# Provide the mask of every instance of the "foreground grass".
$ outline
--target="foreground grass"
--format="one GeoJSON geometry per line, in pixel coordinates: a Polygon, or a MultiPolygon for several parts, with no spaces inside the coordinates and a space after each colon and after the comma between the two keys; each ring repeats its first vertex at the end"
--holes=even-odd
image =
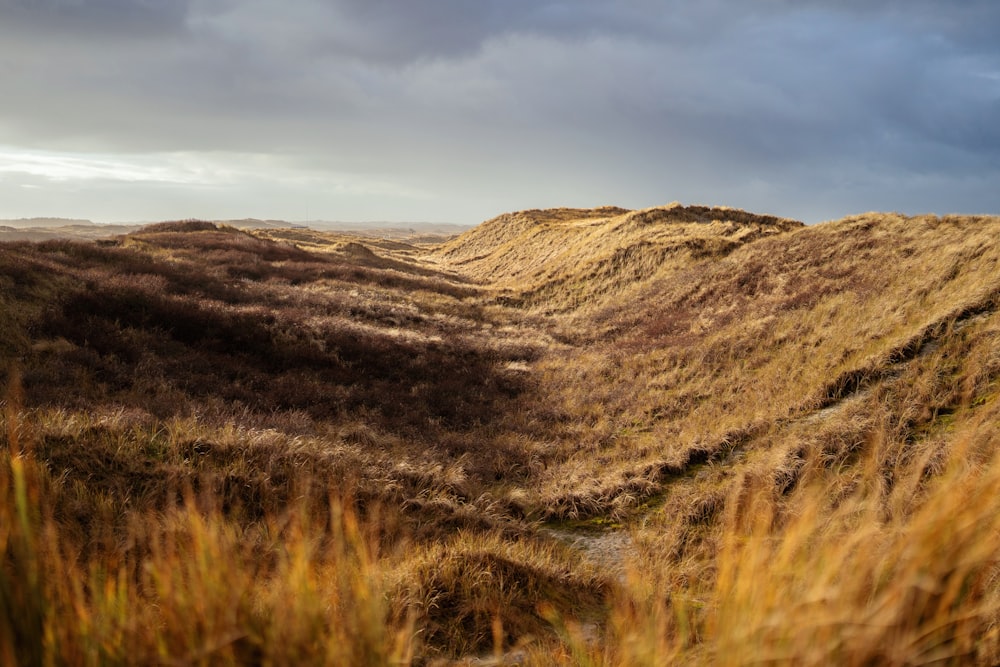
{"type": "Polygon", "coordinates": [[[10,409],[0,470],[0,651],[4,664],[419,664],[429,644],[474,652],[494,643],[502,651],[519,641],[530,664],[630,665],[787,663],[850,664],[994,663],[1000,656],[1000,599],[996,584],[1000,546],[1000,465],[995,456],[996,411],[980,413],[962,428],[957,446],[941,474],[927,483],[922,460],[897,470],[896,484],[914,496],[906,514],[886,513],[890,498],[875,442],[865,448],[852,491],[844,492],[842,473],[814,464],[792,498],[776,498],[771,481],[743,474],[720,522],[714,568],[702,578],[678,587],[671,563],[639,555],[622,582],[605,581],[547,548],[498,536],[463,536],[405,553],[387,553],[379,543],[379,518],[359,519],[349,500],[334,500],[321,509],[295,503],[249,528],[191,496],[166,512],[132,516],[125,543],[84,549],[60,528],[56,498],[65,491],[31,452],[31,433],[10,409]],[[543,636],[523,645],[534,623],[523,624],[511,610],[532,608],[561,634],[560,642],[543,636]]]}
{"type": "Polygon", "coordinates": [[[327,526],[315,526],[296,512],[284,518],[284,524],[262,526],[258,534],[249,535],[217,512],[201,512],[192,501],[160,515],[144,517],[129,533],[131,544],[125,549],[104,549],[81,556],[76,545],[60,534],[44,498],[44,487],[52,482],[31,454],[4,452],[0,477],[2,498],[0,548],[4,566],[0,576],[0,658],[6,664],[406,664],[413,658],[414,634],[404,620],[390,624],[372,547],[353,515],[334,504],[327,526]]]}

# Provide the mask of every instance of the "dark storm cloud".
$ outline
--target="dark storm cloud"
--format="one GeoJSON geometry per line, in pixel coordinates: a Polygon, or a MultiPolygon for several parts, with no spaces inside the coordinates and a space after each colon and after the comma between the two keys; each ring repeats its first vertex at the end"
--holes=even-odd
{"type": "Polygon", "coordinates": [[[600,0],[578,0],[571,2],[524,0],[489,0],[473,2],[466,0],[425,0],[421,2],[403,2],[399,0],[305,0],[268,7],[263,3],[226,4],[219,0],[201,4],[202,8],[214,6],[212,13],[221,27],[228,21],[234,22],[245,35],[254,34],[267,41],[269,35],[296,41],[290,47],[357,58],[372,63],[396,66],[420,60],[469,56],[479,50],[485,41],[513,33],[537,33],[559,38],[614,32],[646,32],[653,14],[665,13],[657,3],[640,0],[613,4],[600,0]]]}
{"type": "Polygon", "coordinates": [[[981,184],[1000,173],[1000,2],[774,0],[681,2],[677,0],[474,0],[145,0],[0,0],[0,146],[101,153],[215,152],[217,167],[225,154],[281,156],[268,167],[312,185],[328,174],[356,174],[372,192],[433,193],[428,200],[480,215],[522,205],[612,203],[639,206],[677,199],[733,204],[815,219],[863,208],[905,208],[908,202],[938,202],[936,210],[1000,208],[1000,197],[981,184]]]}
{"type": "Polygon", "coordinates": [[[144,34],[165,32],[182,28],[188,9],[188,2],[184,0],[1,0],[0,5],[0,18],[5,24],[47,32],[80,31],[102,35],[120,33],[135,36],[136,32],[144,34]]]}

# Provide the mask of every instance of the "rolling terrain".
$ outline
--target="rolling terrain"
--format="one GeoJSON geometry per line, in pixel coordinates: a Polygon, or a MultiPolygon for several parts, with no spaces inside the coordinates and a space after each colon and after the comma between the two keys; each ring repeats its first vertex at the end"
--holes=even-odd
{"type": "MultiPolygon", "coordinates": [[[[336,232],[341,234],[377,238],[390,238],[402,241],[436,243],[449,236],[465,231],[466,227],[454,224],[417,222],[409,223],[391,223],[365,222],[357,223],[319,220],[306,223],[294,223],[282,220],[247,219],[213,221],[218,225],[243,229],[273,229],[312,228],[336,232]]],[[[23,218],[19,219],[0,219],[0,242],[24,241],[71,240],[99,240],[132,233],[153,222],[95,223],[89,220],[54,218],[23,218]]]]}
{"type": "Polygon", "coordinates": [[[995,664],[1000,658],[1000,461],[1000,218],[867,214],[812,226],[734,209],[673,205],[637,211],[616,208],[535,210],[506,214],[439,244],[305,229],[247,228],[193,221],[155,225],[99,242],[58,240],[0,243],[0,664],[447,664],[480,656],[529,664],[995,664]]]}

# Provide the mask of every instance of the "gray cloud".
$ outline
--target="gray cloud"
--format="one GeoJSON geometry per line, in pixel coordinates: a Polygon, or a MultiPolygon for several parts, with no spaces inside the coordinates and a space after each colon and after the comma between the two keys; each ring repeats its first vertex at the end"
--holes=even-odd
{"type": "MultiPolygon", "coordinates": [[[[0,2],[0,80],[6,100],[0,107],[0,147],[88,154],[152,155],[199,154],[215,169],[259,155],[261,180],[240,171],[243,185],[219,186],[191,196],[204,204],[238,194],[268,207],[313,196],[335,210],[337,201],[376,218],[422,210],[424,217],[475,219],[520,206],[605,203],[641,206],[677,199],[744,206],[815,219],[871,208],[998,209],[1000,202],[988,184],[1000,171],[1000,49],[991,38],[1000,26],[1000,7],[994,2],[844,2],[626,1],[430,0],[418,3],[401,0],[187,0],[59,0],[0,2]]],[[[148,200],[163,204],[183,189],[150,190],[148,200]]],[[[38,201],[35,183],[26,183],[17,201],[38,201]]],[[[133,182],[125,201],[138,208],[140,187],[133,182]]],[[[84,191],[60,199],[88,203],[84,191]]]]}
{"type": "Polygon", "coordinates": [[[189,9],[188,0],[3,0],[0,4],[0,15],[6,27],[25,28],[49,34],[80,32],[105,38],[116,33],[131,38],[182,29],[189,9]]]}

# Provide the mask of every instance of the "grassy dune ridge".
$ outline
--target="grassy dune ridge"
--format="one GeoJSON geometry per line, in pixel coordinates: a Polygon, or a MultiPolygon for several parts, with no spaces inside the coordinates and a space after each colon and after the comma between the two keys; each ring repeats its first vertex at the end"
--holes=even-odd
{"type": "Polygon", "coordinates": [[[436,246],[304,230],[240,230],[198,221],[160,225],[98,244],[63,241],[0,244],[0,345],[4,411],[0,434],[0,662],[15,664],[291,664],[425,664],[490,653],[531,664],[844,663],[997,662],[1000,358],[1000,218],[868,214],[813,226],[732,209],[672,205],[642,211],[559,209],[507,214],[436,246]]]}

